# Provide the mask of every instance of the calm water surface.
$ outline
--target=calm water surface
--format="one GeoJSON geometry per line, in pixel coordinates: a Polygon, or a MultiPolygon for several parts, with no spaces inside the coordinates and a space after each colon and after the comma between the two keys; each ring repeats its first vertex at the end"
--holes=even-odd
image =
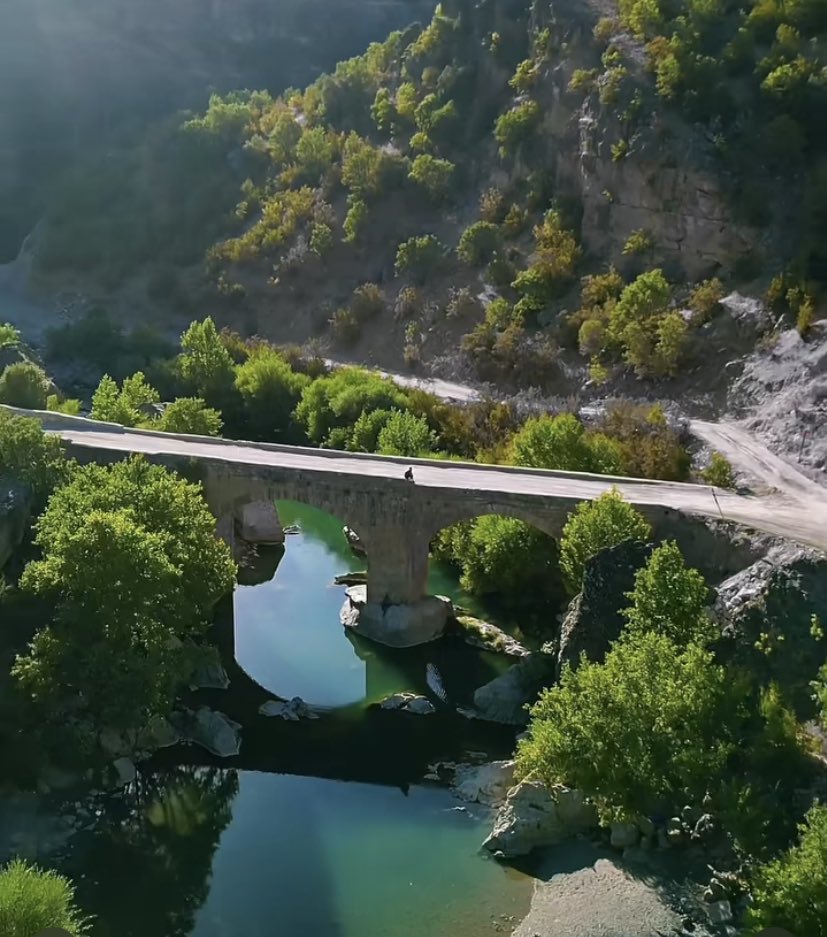
{"type": "MultiPolygon", "coordinates": [[[[334,575],[365,565],[345,545],[339,521],[307,508],[280,503],[283,523],[300,523],[302,534],[290,536],[273,580],[254,586],[239,586],[234,601],[235,654],[239,663],[265,690],[283,697],[299,696],[329,712],[315,723],[290,724],[268,721],[268,732],[255,740],[246,726],[241,760],[234,767],[158,763],[119,798],[86,803],[91,819],[88,830],[74,837],[65,865],[79,882],[79,899],[98,916],[94,937],[474,937],[508,934],[527,909],[532,880],[485,857],[478,847],[490,828],[490,818],[482,808],[461,805],[443,788],[414,780],[397,785],[338,780],[359,762],[358,776],[384,778],[387,767],[418,741],[439,739],[446,757],[455,757],[479,742],[480,725],[455,718],[452,705],[469,700],[475,687],[500,672],[508,662],[449,642],[398,652],[370,646],[345,634],[338,617],[345,589],[331,585],[334,575]],[[400,688],[428,693],[442,708],[436,717],[415,717],[370,711],[366,704],[400,688]],[[245,762],[245,753],[268,748],[280,773],[266,772],[245,762]],[[438,671],[442,694],[435,694],[428,671],[438,671]],[[314,739],[336,739],[326,763],[326,743],[314,739]]],[[[443,569],[435,571],[431,589],[458,597],[457,586],[443,569]]]]}

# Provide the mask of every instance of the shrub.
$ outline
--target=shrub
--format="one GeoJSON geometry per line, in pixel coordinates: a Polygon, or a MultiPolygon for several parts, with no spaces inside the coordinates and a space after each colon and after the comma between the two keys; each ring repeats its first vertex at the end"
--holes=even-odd
{"type": "Polygon", "coordinates": [[[706,469],[702,472],[702,476],[707,483],[716,487],[727,489],[733,489],[736,487],[734,471],[732,466],[728,459],[720,453],[716,451],[711,454],[710,462],[706,469]]]}
{"type": "Polygon", "coordinates": [[[585,562],[601,550],[618,544],[626,540],[646,540],[651,534],[651,526],[639,512],[625,501],[617,490],[613,488],[593,501],[580,503],[569,517],[564,527],[560,543],[560,564],[566,584],[573,594],[580,590],[585,562]]]}
{"type": "Polygon", "coordinates": [[[394,303],[394,317],[396,321],[411,319],[417,317],[422,311],[424,302],[419,290],[411,286],[401,288],[394,303]]]}
{"type": "Polygon", "coordinates": [[[802,337],[806,337],[811,327],[815,317],[814,300],[810,297],[805,297],[800,304],[798,308],[796,322],[796,327],[799,333],[802,337]]]}
{"type": "Polygon", "coordinates": [[[799,829],[799,842],[778,858],[758,868],[753,876],[752,887],[753,902],[747,914],[747,924],[757,931],[767,927],[786,928],[793,934],[823,937],[827,920],[827,806],[817,805],[811,808],[799,829]]]}
{"type": "Polygon", "coordinates": [[[55,872],[42,870],[17,858],[0,870],[0,932],[5,937],[38,937],[46,928],[56,928],[64,930],[72,937],[81,937],[89,933],[90,919],[83,916],[76,904],[74,888],[69,880],[55,872]]]}
{"type": "Polygon", "coordinates": [[[500,154],[505,157],[514,154],[520,146],[532,137],[539,123],[541,115],[539,105],[535,102],[529,100],[517,105],[510,110],[499,116],[496,122],[494,134],[496,140],[500,147],[500,154]]]}
{"type": "Polygon", "coordinates": [[[509,81],[509,86],[519,93],[526,93],[533,87],[537,80],[538,74],[538,65],[533,59],[527,59],[519,63],[513,76],[509,81]]]}
{"type": "Polygon", "coordinates": [[[353,345],[358,341],[361,335],[361,323],[350,309],[341,308],[336,310],[330,319],[330,324],[333,335],[338,344],[345,346],[353,345]]]}
{"type": "Polygon", "coordinates": [[[570,79],[568,86],[568,91],[581,91],[590,92],[594,90],[599,73],[598,69],[585,69],[579,68],[574,70],[570,79]]]}
{"type": "Polygon", "coordinates": [[[471,290],[465,287],[458,288],[452,287],[449,291],[449,300],[446,306],[446,315],[450,318],[470,318],[476,316],[480,310],[480,303],[477,297],[473,294],[471,290]]]}
{"type": "MultiPolygon", "coordinates": [[[[591,438],[586,434],[584,426],[574,414],[561,414],[555,417],[543,416],[529,418],[513,438],[510,447],[510,460],[513,464],[544,469],[588,472],[598,470],[598,461],[591,445],[591,438]]],[[[620,471],[619,453],[609,467],[613,471],[620,471]]],[[[602,452],[604,466],[607,452],[602,452]]]]}
{"type": "Polygon", "coordinates": [[[494,255],[501,246],[501,236],[497,225],[487,221],[478,221],[469,226],[461,235],[457,248],[457,254],[462,261],[473,266],[480,266],[491,261],[494,255]]]}
{"type": "Polygon", "coordinates": [[[360,323],[368,320],[382,313],[385,307],[384,296],[380,287],[374,283],[365,283],[356,288],[353,293],[350,304],[350,310],[360,323]]]}
{"type": "Polygon", "coordinates": [[[495,224],[502,222],[508,209],[508,202],[504,193],[495,186],[484,191],[480,197],[479,208],[481,219],[488,222],[495,224]]]}
{"type": "Polygon", "coordinates": [[[604,818],[619,814],[627,816],[667,813],[688,801],[699,803],[713,778],[721,777],[732,749],[737,706],[733,706],[730,679],[723,667],[716,665],[711,654],[695,644],[681,649],[665,635],[648,632],[624,637],[613,646],[602,664],[582,661],[577,669],[565,668],[558,686],[545,690],[531,710],[530,734],[519,743],[517,759],[520,776],[535,772],[548,786],[561,782],[577,788],[595,800],[604,818]]]}
{"type": "Polygon", "coordinates": [[[210,405],[221,409],[234,380],[234,363],[217,330],[211,316],[200,322],[193,322],[183,334],[181,338],[182,352],[178,360],[180,373],[185,382],[195,391],[197,396],[203,399],[210,405]]]}
{"type": "Polygon", "coordinates": [[[621,445],[623,474],[632,476],[668,480],[682,480],[688,477],[691,458],[675,430],[669,425],[662,407],[657,405],[650,407],[627,404],[615,404],[609,408],[600,423],[600,430],[621,445]]]}
{"type": "Polygon", "coordinates": [[[436,436],[430,429],[425,419],[407,411],[394,410],[391,414],[377,436],[377,450],[380,454],[407,457],[425,457],[436,448],[436,436]]]}
{"type": "Polygon", "coordinates": [[[159,420],[153,426],[163,432],[209,436],[219,436],[221,432],[222,422],[221,414],[212,408],[208,408],[201,398],[183,397],[175,400],[165,408],[159,420]]]}
{"type": "Polygon", "coordinates": [[[691,643],[705,644],[713,637],[714,631],[705,610],[709,600],[709,591],[702,576],[697,570],[687,567],[683,555],[675,542],[666,542],[654,550],[645,566],[636,573],[634,590],[628,595],[632,605],[624,611],[629,631],[633,633],[655,632],[664,635],[681,647],[691,643]]]}
{"type": "Polygon", "coordinates": [[[428,154],[420,154],[414,160],[408,178],[422,188],[434,202],[438,203],[447,199],[451,193],[455,172],[455,165],[447,160],[437,158],[428,154]]]}
{"type": "Polygon", "coordinates": [[[423,235],[416,237],[412,237],[400,244],[397,251],[395,268],[398,275],[409,274],[416,282],[423,282],[438,269],[445,255],[445,248],[434,235],[423,235]]]}
{"type": "Polygon", "coordinates": [[[39,420],[20,417],[0,409],[0,464],[2,471],[32,488],[37,502],[42,502],[55,486],[66,478],[67,465],[58,436],[45,434],[39,420]]]}
{"type": "Polygon", "coordinates": [[[244,405],[247,426],[254,438],[264,440],[290,441],[292,437],[292,414],[310,380],[306,375],[295,372],[281,354],[266,345],[254,351],[245,363],[239,366],[236,375],[236,386],[244,405]]]}
{"type": "Polygon", "coordinates": [[[62,399],[56,394],[52,394],[47,397],[46,408],[49,411],[62,413],[67,415],[78,416],[81,412],[82,406],[80,400],[74,398],[62,399]]]}
{"type": "Polygon", "coordinates": [[[645,229],[639,229],[630,234],[625,243],[622,250],[623,255],[628,256],[633,256],[645,254],[652,250],[653,244],[651,235],[645,229]]]}
{"type": "Polygon", "coordinates": [[[322,222],[316,222],[311,226],[310,246],[311,250],[320,257],[323,257],[331,251],[334,242],[333,231],[329,224],[322,222]]]}
{"type": "Polygon", "coordinates": [[[27,409],[42,410],[46,409],[46,404],[50,382],[42,368],[32,362],[26,361],[20,361],[7,366],[0,375],[0,403],[27,409]]]}
{"type": "Polygon", "coordinates": [[[351,195],[348,198],[348,210],[343,223],[344,238],[343,239],[345,243],[354,243],[358,238],[360,232],[366,224],[369,212],[366,202],[362,199],[351,195]]]}
{"type": "Polygon", "coordinates": [[[689,306],[694,314],[694,323],[699,324],[709,321],[720,309],[720,300],[724,297],[725,290],[721,281],[717,277],[700,282],[693,290],[689,298],[689,306]]]}
{"type": "Polygon", "coordinates": [[[91,418],[97,420],[112,422],[131,427],[136,426],[148,417],[145,408],[158,403],[160,399],[156,390],[146,383],[143,372],[137,372],[130,377],[125,379],[121,389],[109,375],[104,375],[93,396],[91,418]]]}
{"type": "Polygon", "coordinates": [[[15,327],[8,323],[0,323],[0,349],[17,346],[20,342],[20,332],[15,327]]]}

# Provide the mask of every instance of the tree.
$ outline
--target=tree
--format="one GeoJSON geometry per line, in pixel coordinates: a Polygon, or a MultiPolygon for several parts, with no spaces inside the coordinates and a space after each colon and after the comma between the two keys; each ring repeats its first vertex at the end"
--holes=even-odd
{"type": "Polygon", "coordinates": [[[612,309],[609,322],[610,338],[620,346],[628,346],[629,341],[625,334],[628,327],[633,324],[641,325],[665,312],[671,293],[671,289],[661,270],[656,269],[642,274],[624,288],[617,302],[612,309]]]}
{"type": "Polygon", "coordinates": [[[11,347],[15,347],[20,344],[20,334],[19,330],[9,323],[0,323],[0,349],[11,347]]]}
{"type": "Polygon", "coordinates": [[[814,805],[807,814],[804,823],[799,825],[799,842],[778,858],[758,868],[753,876],[752,889],[753,902],[747,914],[747,924],[757,932],[766,927],[788,928],[795,935],[805,934],[809,937],[825,937],[827,933],[827,805],[814,805]]]}
{"type": "Polygon", "coordinates": [[[73,700],[97,722],[137,729],[154,713],[167,714],[176,688],[190,676],[195,660],[191,642],[204,634],[214,602],[233,587],[235,568],[227,545],[215,538],[215,524],[198,487],[137,457],[108,467],[89,465],[75,471],[69,483],[56,491],[36,526],[36,540],[44,557],[27,565],[20,586],[48,599],[55,609],[54,619],[36,634],[28,654],[18,658],[14,670],[22,685],[38,700],[73,700]]]}
{"type": "Polygon", "coordinates": [[[529,418],[511,440],[511,461],[517,465],[544,469],[588,472],[593,470],[594,464],[584,426],[576,416],[566,413],[554,417],[542,416],[529,418]]]}
{"type": "Polygon", "coordinates": [[[90,920],[82,914],[76,904],[74,887],[68,879],[52,871],[46,871],[19,859],[14,859],[0,871],[0,932],[6,937],[38,937],[46,928],[56,928],[64,930],[72,937],[82,937],[88,933],[90,920]]]}
{"type": "Polygon", "coordinates": [[[48,378],[42,368],[32,362],[22,361],[8,365],[0,375],[0,403],[27,409],[45,410],[50,383],[48,378]]]}
{"type": "Polygon", "coordinates": [[[499,116],[496,122],[494,134],[496,140],[500,147],[500,153],[503,157],[513,155],[519,147],[533,135],[540,120],[540,108],[536,102],[529,100],[518,105],[499,116]]]}
{"type": "Polygon", "coordinates": [[[244,404],[247,425],[253,438],[268,441],[289,441],[295,434],[292,415],[304,390],[311,382],[306,375],[296,373],[284,358],[273,349],[266,347],[256,349],[244,363],[238,367],[235,384],[244,404]]]}
{"type": "Polygon", "coordinates": [[[410,274],[415,281],[422,283],[435,272],[445,255],[445,248],[434,235],[423,235],[418,237],[412,237],[400,244],[397,251],[395,267],[398,275],[410,274]]]}
{"type": "Polygon", "coordinates": [[[305,387],[295,413],[297,421],[301,424],[310,440],[319,445],[334,448],[346,446],[354,425],[363,413],[369,413],[374,410],[402,410],[407,408],[408,399],[406,393],[389,379],[361,368],[348,367],[339,369],[327,376],[317,379],[305,387]]]}
{"type": "Polygon", "coordinates": [[[60,440],[55,436],[45,434],[39,421],[14,415],[0,408],[0,467],[3,475],[17,480],[31,487],[37,504],[43,502],[54,487],[64,480],[68,473],[68,464],[63,453],[60,440]]]}
{"type": "Polygon", "coordinates": [[[712,625],[705,612],[709,597],[709,591],[701,574],[697,570],[687,567],[677,543],[673,541],[664,543],[655,549],[645,566],[636,573],[634,590],[628,594],[632,604],[624,612],[629,630],[640,633],[652,631],[666,635],[680,647],[692,642],[705,644],[715,635],[712,625]]]}
{"type": "Polygon", "coordinates": [[[434,202],[438,203],[447,199],[450,194],[455,172],[455,165],[447,160],[437,158],[428,154],[421,154],[414,159],[409,175],[409,179],[421,187],[434,202]]]}
{"type": "Polygon", "coordinates": [[[477,221],[464,230],[460,238],[457,248],[457,255],[464,262],[473,266],[479,266],[489,263],[501,245],[502,239],[499,227],[490,221],[477,221]]]}
{"type": "Polygon", "coordinates": [[[651,533],[651,526],[639,512],[625,501],[615,488],[592,501],[580,503],[568,519],[563,529],[560,545],[560,564],[567,586],[573,593],[579,591],[586,561],[603,549],[616,545],[628,539],[647,540],[651,533]]]}
{"type": "Polygon", "coordinates": [[[430,429],[426,420],[408,411],[394,410],[377,436],[377,451],[381,454],[408,457],[425,457],[436,448],[436,436],[430,429]]]}
{"type": "Polygon", "coordinates": [[[91,419],[117,423],[130,427],[136,426],[146,419],[145,408],[161,401],[158,392],[148,384],[142,372],[137,372],[124,380],[121,390],[109,375],[104,375],[93,396],[91,419]]]}
{"type": "Polygon", "coordinates": [[[378,444],[379,434],[388,422],[395,411],[384,409],[363,411],[355,422],[346,446],[348,451],[373,453],[378,451],[378,444]]]}
{"type": "Polygon", "coordinates": [[[222,425],[221,414],[216,410],[209,408],[201,398],[189,397],[182,397],[175,400],[165,408],[155,427],[163,432],[209,436],[220,436],[222,425]]]}
{"type": "Polygon", "coordinates": [[[703,470],[702,475],[703,479],[709,484],[719,488],[732,489],[736,487],[735,477],[732,465],[727,458],[717,451],[713,451],[711,455],[709,465],[703,470]]]}
{"type": "Polygon", "coordinates": [[[535,773],[547,784],[563,783],[576,787],[595,800],[604,817],[618,811],[627,815],[670,812],[688,800],[698,802],[715,779],[722,776],[737,733],[738,705],[734,705],[732,685],[724,668],[715,664],[711,653],[694,644],[681,649],[664,634],[648,632],[623,637],[612,648],[601,665],[583,660],[575,670],[565,667],[559,685],[544,691],[532,709],[529,735],[518,746],[518,767],[521,775],[535,773]]]}
{"type": "Polygon", "coordinates": [[[182,352],[178,359],[181,376],[189,386],[193,388],[198,396],[220,410],[234,379],[234,365],[231,355],[223,343],[212,319],[208,317],[201,322],[193,322],[181,337],[182,352]]]}

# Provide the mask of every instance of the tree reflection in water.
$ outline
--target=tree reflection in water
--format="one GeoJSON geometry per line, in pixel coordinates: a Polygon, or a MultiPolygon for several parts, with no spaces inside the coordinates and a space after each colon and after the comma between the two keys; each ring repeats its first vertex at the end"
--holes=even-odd
{"type": "Polygon", "coordinates": [[[232,802],[238,791],[238,774],[233,770],[180,765],[160,773],[139,775],[118,800],[107,803],[92,834],[83,862],[84,878],[78,882],[78,897],[83,907],[97,915],[95,937],[144,937],[148,934],[162,934],[166,937],[187,937],[192,931],[196,914],[207,898],[213,857],[222,833],[232,817],[232,802]]]}

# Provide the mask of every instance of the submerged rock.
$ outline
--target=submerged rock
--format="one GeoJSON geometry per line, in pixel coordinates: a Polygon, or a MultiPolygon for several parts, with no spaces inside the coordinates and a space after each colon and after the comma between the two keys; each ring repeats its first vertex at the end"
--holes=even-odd
{"type": "Polygon", "coordinates": [[[525,708],[526,704],[534,702],[542,688],[550,684],[554,679],[557,661],[553,655],[540,651],[528,655],[512,666],[503,674],[477,689],[474,695],[474,702],[478,718],[511,725],[525,725],[528,721],[528,714],[525,708]]]}
{"type": "Polygon", "coordinates": [[[240,725],[219,711],[215,711],[202,706],[195,713],[181,712],[174,714],[174,724],[180,729],[183,741],[188,741],[197,744],[218,757],[232,757],[239,753],[241,744],[240,725]]]}
{"type": "Polygon", "coordinates": [[[526,657],[531,652],[513,637],[495,625],[469,615],[458,615],[450,622],[449,633],[454,634],[470,646],[493,652],[515,657],[526,657]]]}
{"type": "Polygon", "coordinates": [[[319,715],[315,712],[298,696],[288,701],[280,700],[270,700],[261,705],[259,709],[259,714],[269,717],[278,717],[288,721],[298,721],[302,719],[318,719],[319,715]]]}
{"type": "Polygon", "coordinates": [[[560,787],[550,789],[538,780],[525,780],[509,790],[504,804],[497,815],[492,832],[483,844],[485,848],[506,858],[529,854],[534,848],[558,844],[575,835],[597,827],[597,812],[593,805],[587,803],[581,791],[560,787]]]}
{"type": "Polygon", "coordinates": [[[584,571],[582,590],[571,602],[562,625],[557,670],[557,678],[565,664],[576,667],[583,653],[589,661],[602,662],[610,645],[619,635],[625,621],[620,612],[630,604],[626,594],[633,589],[636,572],[645,564],[652,552],[652,545],[630,540],[599,552],[587,561],[584,571]]]}
{"type": "Polygon", "coordinates": [[[449,598],[441,596],[429,596],[415,603],[405,604],[383,604],[367,601],[367,585],[357,585],[346,589],[346,599],[340,614],[343,625],[352,629],[358,634],[391,647],[410,647],[429,642],[441,636],[452,613],[452,604],[449,598]]]}
{"type": "Polygon", "coordinates": [[[461,799],[490,806],[499,806],[503,801],[514,784],[515,761],[496,761],[480,765],[461,765],[456,767],[452,787],[455,794],[461,799]]]}
{"type": "Polygon", "coordinates": [[[428,715],[436,712],[434,705],[426,697],[409,692],[400,692],[391,695],[382,700],[378,705],[380,709],[387,710],[395,710],[407,712],[420,715],[428,715]]]}
{"type": "Polygon", "coordinates": [[[238,511],[236,524],[238,535],[241,539],[250,543],[264,545],[283,545],[285,537],[283,529],[274,503],[270,501],[255,501],[244,504],[238,511]]]}

